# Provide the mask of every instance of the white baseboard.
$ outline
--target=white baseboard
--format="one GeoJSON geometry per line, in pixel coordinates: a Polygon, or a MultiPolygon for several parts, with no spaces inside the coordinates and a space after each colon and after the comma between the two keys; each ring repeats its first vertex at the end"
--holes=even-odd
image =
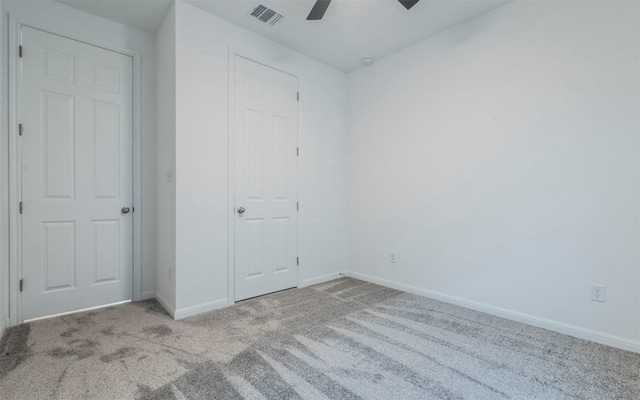
{"type": "Polygon", "coordinates": [[[456,305],[488,314],[534,326],[590,341],[633,352],[640,353],[640,342],[572,325],[527,314],[453,296],[442,293],[421,288],[392,281],[357,272],[347,271],[347,276],[399,290],[421,296],[456,305]]]}
{"type": "Polygon", "coordinates": [[[175,319],[175,311],[173,307],[156,291],[157,292],[152,292],[154,293],[154,297],[163,307],[169,313],[171,317],[175,319]]]}
{"type": "Polygon", "coordinates": [[[337,272],[329,274],[328,274],[321,276],[304,280],[300,282],[299,288],[301,288],[322,283],[337,279],[343,276],[345,276],[345,272],[337,272]]]}
{"type": "Polygon", "coordinates": [[[211,311],[225,307],[229,305],[228,298],[218,300],[214,301],[184,308],[176,310],[174,316],[175,321],[181,319],[206,312],[211,311]]]}
{"type": "Polygon", "coordinates": [[[145,292],[141,293],[141,295],[139,301],[143,301],[152,299],[156,298],[156,293],[153,291],[147,291],[149,292],[145,292]]]}

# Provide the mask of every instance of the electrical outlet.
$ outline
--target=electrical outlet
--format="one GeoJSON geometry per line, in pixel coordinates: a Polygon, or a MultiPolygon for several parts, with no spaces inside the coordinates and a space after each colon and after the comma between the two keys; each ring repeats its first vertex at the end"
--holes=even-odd
{"type": "Polygon", "coordinates": [[[603,302],[603,304],[606,300],[606,286],[602,285],[591,284],[591,289],[591,297],[590,297],[592,301],[603,302]]]}
{"type": "Polygon", "coordinates": [[[390,252],[389,255],[389,262],[392,263],[396,263],[397,257],[395,252],[390,252]]]}

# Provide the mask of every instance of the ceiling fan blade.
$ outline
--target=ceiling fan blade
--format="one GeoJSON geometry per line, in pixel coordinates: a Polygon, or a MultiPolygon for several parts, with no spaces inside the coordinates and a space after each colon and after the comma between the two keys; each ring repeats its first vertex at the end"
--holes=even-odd
{"type": "Polygon", "coordinates": [[[398,0],[407,10],[411,9],[415,4],[417,4],[419,0],[398,0]]]}
{"type": "Polygon", "coordinates": [[[322,19],[331,1],[332,0],[317,0],[307,18],[307,20],[318,20],[322,19]]]}

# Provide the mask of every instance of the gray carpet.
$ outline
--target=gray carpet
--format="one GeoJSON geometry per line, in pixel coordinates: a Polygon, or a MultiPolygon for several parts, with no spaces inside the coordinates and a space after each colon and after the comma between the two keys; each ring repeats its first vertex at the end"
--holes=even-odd
{"type": "Polygon", "coordinates": [[[344,278],[305,289],[294,289],[241,302],[235,306],[179,321],[173,321],[155,301],[135,303],[35,322],[9,329],[0,342],[0,399],[385,399],[640,399],[640,355],[619,350],[348,278],[344,278]]]}

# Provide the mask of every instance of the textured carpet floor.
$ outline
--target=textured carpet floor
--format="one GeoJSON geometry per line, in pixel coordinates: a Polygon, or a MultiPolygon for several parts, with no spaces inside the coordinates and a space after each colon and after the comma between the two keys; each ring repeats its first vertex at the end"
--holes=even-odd
{"type": "Polygon", "coordinates": [[[385,399],[640,399],[640,355],[619,350],[348,278],[344,278],[309,288],[289,290],[241,302],[232,307],[174,322],[155,301],[135,303],[35,322],[8,329],[0,343],[0,399],[385,399]]]}

